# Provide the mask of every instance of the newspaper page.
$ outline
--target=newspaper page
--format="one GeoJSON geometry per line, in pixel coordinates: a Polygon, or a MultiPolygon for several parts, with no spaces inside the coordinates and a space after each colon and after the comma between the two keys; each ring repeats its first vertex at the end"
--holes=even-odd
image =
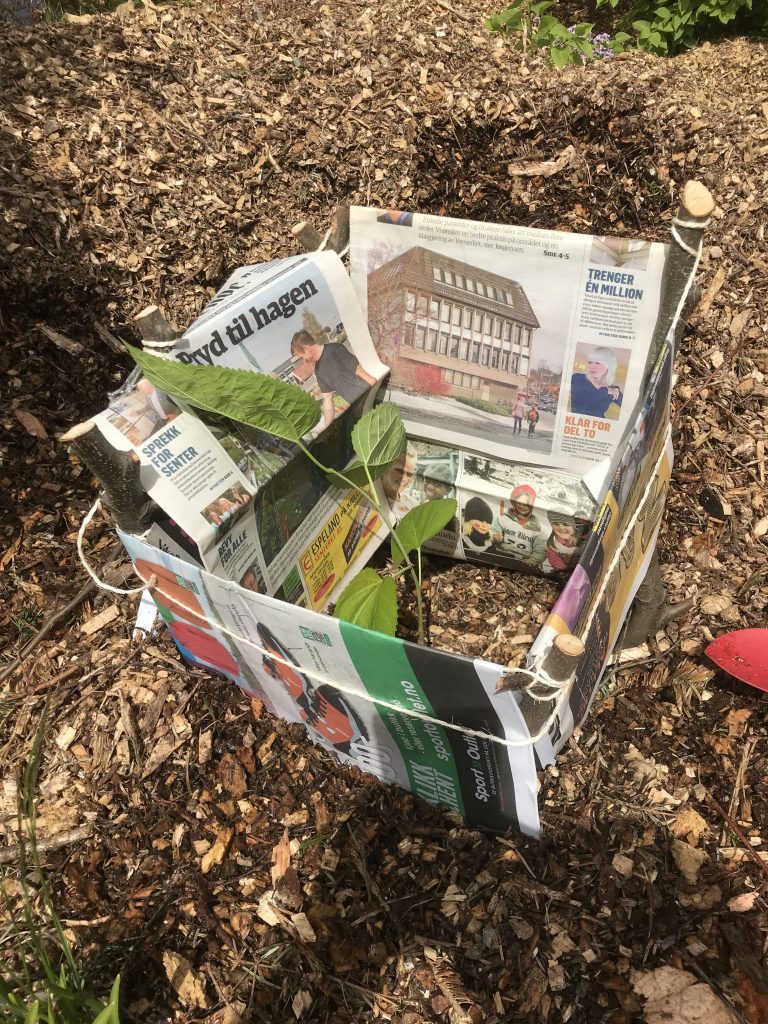
{"type": "Polygon", "coordinates": [[[582,475],[599,463],[608,466],[637,404],[649,344],[657,313],[665,250],[664,244],[484,223],[396,211],[354,207],[351,214],[351,272],[378,354],[392,369],[388,398],[401,408],[409,435],[494,457],[559,468],[582,475]]]}
{"type": "MultiPolygon", "coordinates": [[[[149,541],[170,554],[198,562],[211,571],[256,592],[268,592],[318,608],[335,597],[344,578],[361,567],[363,549],[370,553],[383,536],[383,525],[367,501],[334,488],[293,444],[226,418],[190,408],[160,392],[144,377],[129,391],[113,396],[108,409],[94,419],[113,448],[135,454],[139,462],[142,485],[161,511],[150,533],[149,541]]],[[[166,357],[186,363],[257,370],[297,385],[317,398],[322,415],[318,427],[306,441],[317,445],[321,462],[341,468],[352,460],[351,431],[358,417],[374,403],[377,385],[387,370],[375,353],[351,284],[336,253],[325,252],[237,270],[166,357]]]]}
{"type": "Polygon", "coordinates": [[[405,452],[384,474],[379,484],[380,498],[388,503],[393,521],[399,521],[409,510],[426,501],[448,497],[457,500],[457,516],[445,529],[424,545],[426,549],[446,556],[497,565],[515,571],[536,573],[564,580],[578,562],[595,518],[597,504],[583,481],[566,472],[545,467],[482,457],[450,446],[409,439],[405,452]]]}
{"type": "Polygon", "coordinates": [[[585,653],[578,667],[568,704],[536,746],[537,758],[547,764],[566,741],[574,725],[582,722],[588,711],[635,594],[644,577],[655,548],[673,464],[673,453],[668,426],[674,347],[670,337],[659,355],[617,468],[581,558],[529,652],[529,661],[545,651],[557,634],[570,631],[584,639],[585,653]]]}
{"type": "Polygon", "coordinates": [[[323,416],[316,433],[329,426],[330,422],[383,378],[388,369],[378,358],[348,276],[337,253],[324,251],[239,270],[234,273],[169,353],[170,357],[187,364],[222,366],[262,372],[297,385],[318,398],[323,416]]]}
{"type": "Polygon", "coordinates": [[[138,538],[120,535],[142,578],[158,577],[155,596],[174,640],[187,661],[227,676],[285,720],[304,724],[310,739],[345,762],[466,818],[471,823],[502,831],[511,827],[535,836],[539,830],[534,752],[515,696],[494,691],[503,667],[434,650],[370,631],[245,590],[148,545],[138,538]]]}

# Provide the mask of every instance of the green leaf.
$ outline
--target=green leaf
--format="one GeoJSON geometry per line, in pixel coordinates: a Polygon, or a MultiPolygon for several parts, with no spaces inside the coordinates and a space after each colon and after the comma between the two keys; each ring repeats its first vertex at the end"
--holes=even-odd
{"type": "Polygon", "coordinates": [[[493,18],[488,20],[493,24],[488,25],[493,31],[500,28],[512,30],[519,29],[522,25],[522,18],[519,11],[513,8],[509,8],[493,18]]]}
{"type": "Polygon", "coordinates": [[[562,68],[572,62],[572,56],[569,49],[552,47],[550,50],[550,58],[553,65],[557,68],[562,68]]]}
{"type": "Polygon", "coordinates": [[[392,560],[395,565],[401,564],[403,557],[394,539],[396,537],[406,554],[413,550],[420,548],[423,543],[434,536],[447,525],[456,514],[457,504],[456,499],[434,499],[410,509],[393,530],[393,538],[391,542],[392,560]]]}
{"type": "Polygon", "coordinates": [[[560,32],[567,34],[567,29],[557,18],[551,15],[545,15],[541,17],[539,26],[537,30],[537,34],[544,34],[548,33],[553,34],[560,32]]]}
{"type": "Polygon", "coordinates": [[[94,1020],[92,1024],[120,1024],[119,1011],[119,997],[120,975],[117,975],[113,984],[111,991],[108,1005],[102,1010],[94,1020]]]}
{"type": "Polygon", "coordinates": [[[406,438],[401,416],[398,409],[393,404],[381,404],[364,415],[353,428],[351,439],[354,450],[364,465],[371,466],[387,466],[402,453],[406,443],[406,438]]]}
{"type": "Polygon", "coordinates": [[[574,48],[582,52],[588,58],[593,58],[594,46],[589,40],[576,38],[574,45],[574,48]]]}
{"type": "Polygon", "coordinates": [[[293,442],[297,442],[318,423],[321,416],[319,404],[299,387],[258,372],[220,367],[200,367],[161,358],[126,344],[129,352],[146,377],[157,387],[171,395],[185,400],[195,407],[219,414],[293,442]]]}
{"type": "Polygon", "coordinates": [[[396,631],[397,617],[397,592],[395,580],[391,577],[381,578],[372,568],[364,568],[345,588],[336,604],[334,616],[344,621],[369,629],[394,636],[396,631]]]}
{"type": "Polygon", "coordinates": [[[29,1006],[24,1020],[24,1024],[38,1024],[40,1008],[40,1004],[38,1000],[35,999],[29,1006]]]}

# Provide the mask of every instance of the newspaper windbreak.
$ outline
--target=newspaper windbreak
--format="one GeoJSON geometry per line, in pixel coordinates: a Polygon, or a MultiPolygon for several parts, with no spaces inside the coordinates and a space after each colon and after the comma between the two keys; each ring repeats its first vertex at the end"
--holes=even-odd
{"type": "Polygon", "coordinates": [[[663,244],[490,224],[388,210],[351,209],[351,276],[367,318],[374,346],[393,372],[387,398],[400,406],[410,436],[481,452],[490,458],[517,459],[581,475],[601,463],[604,472],[593,479],[592,493],[602,498],[602,485],[639,397],[650,339],[657,314],[665,251],[663,244]]]}
{"type": "Polygon", "coordinates": [[[227,675],[282,719],[304,724],[311,739],[347,762],[473,820],[501,830],[511,826],[535,835],[537,828],[534,757],[516,701],[508,694],[494,695],[501,667],[450,655],[366,630],[250,592],[152,548],[136,538],[122,537],[141,577],[157,576],[155,599],[178,647],[187,660],[227,675]],[[493,737],[517,740],[520,748],[493,741],[493,737]],[[461,727],[483,734],[485,738],[465,733],[461,727]]]}
{"type": "Polygon", "coordinates": [[[384,781],[397,784],[428,801],[462,814],[469,822],[495,829],[515,828],[537,836],[536,769],[548,763],[586,713],[633,596],[653,551],[671,467],[667,417],[671,378],[672,346],[667,344],[659,359],[620,465],[577,566],[530,653],[529,662],[560,632],[569,630],[583,637],[586,645],[568,703],[535,745],[532,740],[540,730],[542,707],[517,694],[494,692],[503,666],[448,654],[354,627],[306,608],[295,608],[204,571],[134,537],[122,537],[142,579],[158,578],[152,594],[181,652],[188,660],[227,675],[284,720],[303,723],[313,741],[384,781]]]}
{"type": "MultiPolygon", "coordinates": [[[[215,574],[249,589],[315,608],[325,607],[381,540],[384,528],[378,515],[362,497],[330,486],[324,475],[295,446],[266,433],[207,412],[193,410],[157,391],[144,377],[127,392],[116,395],[95,422],[108,442],[116,449],[134,452],[139,461],[142,485],[159,510],[147,540],[164,551],[200,564],[215,574]]],[[[348,278],[336,253],[320,253],[237,270],[166,357],[185,363],[256,370],[298,385],[318,398],[322,419],[308,442],[321,463],[342,467],[352,460],[351,431],[358,417],[374,402],[376,386],[387,371],[375,353],[348,278]]]]}

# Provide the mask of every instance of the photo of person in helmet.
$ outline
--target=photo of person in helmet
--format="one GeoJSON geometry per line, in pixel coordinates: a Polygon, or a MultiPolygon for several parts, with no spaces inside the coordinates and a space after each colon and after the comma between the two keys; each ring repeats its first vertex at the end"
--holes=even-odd
{"type": "Polygon", "coordinates": [[[524,484],[516,487],[512,490],[508,505],[502,500],[499,506],[499,513],[493,524],[492,531],[492,538],[495,550],[512,558],[530,567],[539,567],[546,556],[546,532],[535,512],[536,492],[530,485],[524,484]]]}

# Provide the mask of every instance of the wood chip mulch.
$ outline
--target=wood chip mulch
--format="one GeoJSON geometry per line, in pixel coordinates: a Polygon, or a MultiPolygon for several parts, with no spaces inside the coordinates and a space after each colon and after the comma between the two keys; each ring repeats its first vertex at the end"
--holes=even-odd
{"type": "MultiPolygon", "coordinates": [[[[114,338],[133,338],[131,319],[148,302],[159,302],[181,326],[190,321],[233,267],[294,252],[289,226],[307,217],[323,228],[337,203],[354,201],[550,228],[665,239],[683,181],[701,177],[719,201],[699,271],[702,296],[680,351],[673,411],[677,460],[659,552],[671,598],[696,597],[695,611],[656,638],[642,664],[610,670],[585,724],[541,781],[544,841],[486,835],[334,761],[308,743],[301,729],[274,721],[223,682],[185,668],[164,636],[133,644],[134,598],[88,594],[0,685],[0,844],[9,914],[17,904],[15,782],[47,697],[51,703],[40,797],[40,834],[60,913],[99,992],[121,971],[127,1021],[488,1022],[636,1022],[669,1019],[669,985],[678,992],[676,1022],[768,1021],[766,934],[768,764],[764,699],[713,670],[702,653],[714,635],[765,623],[768,588],[766,474],[768,51],[757,41],[733,40],[668,61],[640,54],[560,74],[485,33],[479,0],[238,4],[145,5],[77,23],[0,29],[0,235],[4,389],[0,503],[0,621],[7,668],[37,631],[87,583],[74,551],[77,527],[96,494],[94,482],[55,440],[66,428],[94,413],[129,367],[114,338]]],[[[551,599],[543,583],[498,605],[499,573],[461,566],[432,579],[432,638],[463,652],[512,661],[515,636],[533,633],[551,599]]],[[[90,558],[118,584],[126,579],[108,521],[98,518],[89,535],[90,558]]]]}

